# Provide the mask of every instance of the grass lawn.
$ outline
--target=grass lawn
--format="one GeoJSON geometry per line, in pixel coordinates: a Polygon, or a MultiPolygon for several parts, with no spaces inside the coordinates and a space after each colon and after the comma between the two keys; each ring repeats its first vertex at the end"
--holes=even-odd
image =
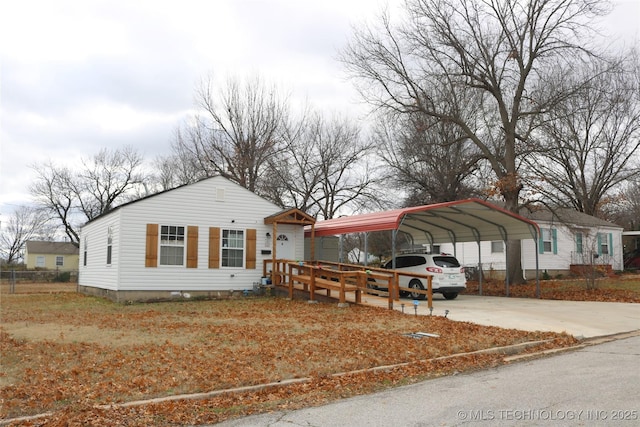
{"type": "Polygon", "coordinates": [[[549,340],[523,351],[532,351],[573,345],[577,340],[564,334],[510,330],[452,321],[444,317],[416,316],[365,306],[338,308],[336,304],[315,304],[278,298],[251,298],[223,301],[195,301],[123,305],[70,292],[8,294],[3,290],[0,301],[2,306],[0,390],[2,419],[49,413],[33,420],[17,421],[12,425],[125,425],[129,426],[205,424],[258,412],[302,407],[458,372],[503,364],[504,354],[470,352],[532,341],[549,340]],[[281,382],[280,386],[202,396],[197,399],[179,399],[128,406],[119,404],[147,399],[223,390],[281,382]],[[440,336],[432,338],[414,338],[406,334],[426,331],[440,336]]]}

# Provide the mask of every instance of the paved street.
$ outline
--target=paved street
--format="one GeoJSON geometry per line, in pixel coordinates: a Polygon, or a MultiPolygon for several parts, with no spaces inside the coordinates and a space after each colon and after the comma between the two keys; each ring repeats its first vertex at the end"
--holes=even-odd
{"type": "Polygon", "coordinates": [[[616,340],[545,358],[518,362],[508,365],[472,373],[445,377],[387,391],[343,400],[325,406],[256,416],[219,424],[218,426],[257,426],[281,427],[304,426],[424,426],[585,426],[616,425],[629,427],[640,425],[640,332],[629,338],[616,340]]]}

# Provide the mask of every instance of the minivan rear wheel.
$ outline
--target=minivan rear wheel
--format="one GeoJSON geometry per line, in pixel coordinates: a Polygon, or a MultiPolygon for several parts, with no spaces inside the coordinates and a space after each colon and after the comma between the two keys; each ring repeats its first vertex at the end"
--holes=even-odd
{"type": "MultiPolygon", "coordinates": [[[[424,290],[424,287],[421,281],[416,279],[412,279],[409,284],[408,287],[412,289],[417,289],[424,290]]],[[[424,300],[426,296],[425,294],[414,292],[410,292],[409,295],[410,298],[420,300],[424,300]]]]}
{"type": "Polygon", "coordinates": [[[458,295],[458,293],[456,292],[444,292],[443,294],[444,298],[448,300],[452,300],[456,298],[458,295]]]}

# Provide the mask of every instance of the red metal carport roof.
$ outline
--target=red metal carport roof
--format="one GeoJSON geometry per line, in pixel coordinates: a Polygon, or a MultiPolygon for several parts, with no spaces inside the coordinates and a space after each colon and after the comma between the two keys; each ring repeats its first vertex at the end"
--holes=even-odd
{"type": "Polygon", "coordinates": [[[415,244],[453,242],[480,241],[536,239],[539,231],[537,223],[480,199],[473,198],[464,200],[391,210],[387,211],[348,216],[316,222],[314,233],[316,237],[362,232],[394,230],[411,234],[415,244]]]}

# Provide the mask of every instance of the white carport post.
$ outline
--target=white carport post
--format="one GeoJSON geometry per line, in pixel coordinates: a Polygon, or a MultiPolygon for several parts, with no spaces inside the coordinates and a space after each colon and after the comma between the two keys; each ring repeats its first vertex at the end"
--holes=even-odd
{"type": "Polygon", "coordinates": [[[479,231],[476,228],[472,228],[472,232],[476,240],[476,241],[478,248],[478,270],[477,270],[479,285],[479,295],[482,296],[482,279],[481,256],[481,239],[479,231]]]}
{"type": "Polygon", "coordinates": [[[535,259],[536,281],[536,297],[541,299],[541,293],[539,275],[539,243],[538,232],[535,227],[531,227],[533,230],[534,243],[535,253],[535,259]]]}
{"type": "Polygon", "coordinates": [[[506,230],[502,225],[497,225],[498,229],[505,243],[505,276],[506,296],[509,297],[510,295],[510,285],[509,268],[508,270],[509,264],[509,260],[508,239],[508,234],[506,230]]]}
{"type": "Polygon", "coordinates": [[[364,258],[365,256],[364,262],[364,266],[368,266],[368,232],[364,232],[364,258]]]}

